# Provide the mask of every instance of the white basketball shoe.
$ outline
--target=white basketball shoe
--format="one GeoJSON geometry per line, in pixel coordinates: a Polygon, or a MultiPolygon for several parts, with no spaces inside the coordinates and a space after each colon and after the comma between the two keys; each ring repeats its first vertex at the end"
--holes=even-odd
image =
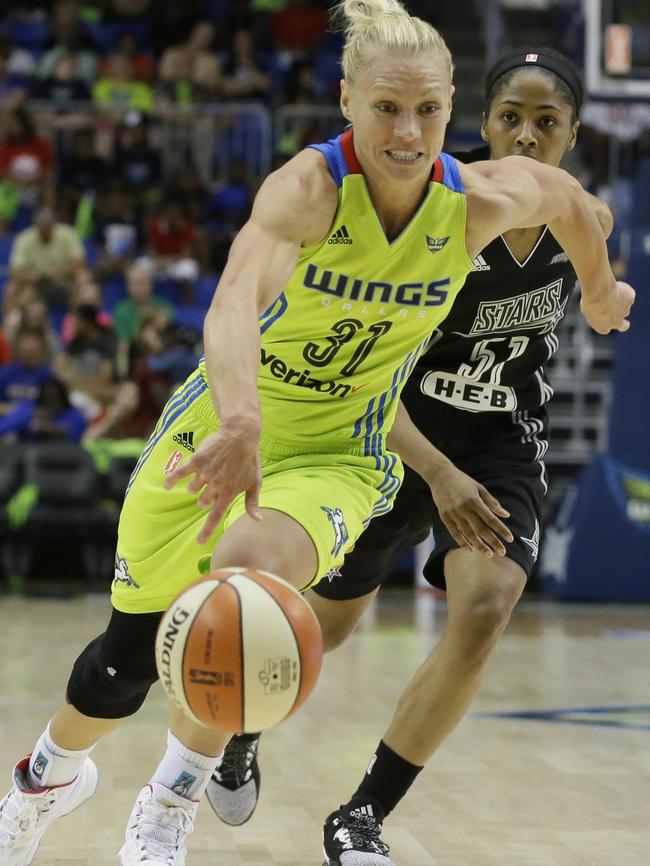
{"type": "Polygon", "coordinates": [[[151,782],[140,791],[127,825],[125,843],[118,855],[118,860],[121,866],[185,866],[186,852],[185,838],[191,833],[199,803],[179,796],[169,789],[155,782],[151,782]]]}
{"type": "Polygon", "coordinates": [[[13,772],[13,788],[0,803],[0,863],[4,866],[29,866],[35,858],[42,836],[50,825],[57,819],[75,810],[94,794],[99,784],[99,774],[96,766],[90,758],[86,758],[76,778],[71,782],[64,785],[34,789],[30,788],[26,780],[30,755],[16,765],[13,772]]]}

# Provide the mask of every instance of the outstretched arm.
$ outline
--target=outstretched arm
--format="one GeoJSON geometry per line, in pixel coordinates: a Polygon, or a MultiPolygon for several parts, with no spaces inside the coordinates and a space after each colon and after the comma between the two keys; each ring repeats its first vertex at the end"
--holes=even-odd
{"type": "Polygon", "coordinates": [[[303,153],[266,179],[256,198],[251,216],[233,243],[228,260],[204,324],[205,358],[211,395],[220,424],[218,432],[205,440],[192,457],[168,477],[166,486],[171,487],[181,479],[193,475],[187,489],[200,494],[199,504],[212,510],[198,538],[199,544],[207,541],[231,502],[241,492],[245,492],[247,512],[259,520],[258,499],[261,477],[258,449],[261,421],[257,385],[260,354],[259,316],[276,301],[288,282],[296,265],[301,246],[319,242],[327,233],[338,205],[338,192],[321,156],[313,151],[303,153]]]}
{"type": "Polygon", "coordinates": [[[459,166],[466,184],[468,203],[468,214],[466,238],[468,253],[473,256],[504,231],[514,228],[525,228],[547,224],[560,245],[566,252],[576,272],[583,294],[583,313],[592,327],[599,333],[607,333],[612,330],[626,331],[629,327],[628,315],[634,300],[634,290],[625,283],[617,282],[610,268],[603,230],[593,204],[577,181],[564,171],[525,157],[513,156],[497,160],[459,166]]]}

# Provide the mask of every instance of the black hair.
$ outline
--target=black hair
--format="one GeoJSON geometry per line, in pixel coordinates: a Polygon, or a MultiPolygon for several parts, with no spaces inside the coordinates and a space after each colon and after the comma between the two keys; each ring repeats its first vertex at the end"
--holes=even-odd
{"type": "Polygon", "coordinates": [[[523,68],[535,68],[551,78],[556,89],[572,108],[572,124],[577,120],[583,103],[584,93],[581,70],[573,61],[555,49],[548,47],[541,48],[523,48],[503,56],[490,67],[485,78],[485,93],[484,114],[487,116],[496,93],[510,81],[516,72],[523,68]]]}
{"type": "Polygon", "coordinates": [[[44,405],[46,397],[48,391],[57,391],[58,395],[63,407],[67,409],[71,407],[68,391],[66,385],[56,378],[52,377],[42,381],[39,387],[36,403],[40,406],[44,405]]]}

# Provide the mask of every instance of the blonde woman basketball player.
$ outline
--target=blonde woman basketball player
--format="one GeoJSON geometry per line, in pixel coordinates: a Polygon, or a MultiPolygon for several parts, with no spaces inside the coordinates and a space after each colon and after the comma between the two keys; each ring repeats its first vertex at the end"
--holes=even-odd
{"type": "MultiPolygon", "coordinates": [[[[565,173],[520,157],[463,167],[440,152],[451,109],[451,57],[442,39],[430,25],[408,15],[396,0],[346,0],[341,6],[346,25],[341,106],[355,130],[321,147],[306,150],[268,178],[257,195],[250,218],[234,242],[205,325],[205,360],[168,404],[136,468],[121,514],[111,616],[106,632],[88,646],[75,663],[63,702],[28,756],[15,766],[13,788],[0,804],[0,862],[5,866],[29,865],[48,826],[94,794],[98,773],[89,753],[98,740],[139,708],[155,678],[154,637],[158,617],[184,585],[209,567],[244,566],[276,572],[301,590],[317,581],[338,562],[372,517],[389,510],[403,474],[399,458],[385,446],[402,386],[435,329],[444,318],[480,250],[507,228],[548,224],[590,292],[585,298],[586,313],[597,330],[624,329],[634,292],[612,276],[600,227],[581,187],[565,173]],[[182,452],[183,433],[193,432],[194,454],[182,452]]],[[[119,856],[120,866],[182,866],[199,801],[229,737],[194,724],[173,708],[167,749],[158,768],[137,796],[119,856]]]]}

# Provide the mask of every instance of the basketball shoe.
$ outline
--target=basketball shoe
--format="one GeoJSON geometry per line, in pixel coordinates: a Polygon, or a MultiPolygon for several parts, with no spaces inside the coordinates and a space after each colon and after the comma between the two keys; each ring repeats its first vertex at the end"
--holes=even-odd
{"type": "Polygon", "coordinates": [[[125,837],[125,843],[117,856],[121,866],[185,866],[186,852],[185,838],[192,832],[195,818],[199,803],[179,796],[169,789],[155,782],[151,782],[140,791],[128,822],[125,837]]]}
{"type": "Polygon", "coordinates": [[[381,839],[380,834],[382,829],[383,813],[379,804],[367,804],[362,806],[342,807],[328,816],[323,826],[323,851],[325,859],[323,866],[396,866],[389,856],[389,848],[381,839]]]}
{"type": "Polygon", "coordinates": [[[257,758],[260,733],[233,736],[226,748],[221,761],[215,770],[207,786],[206,795],[213,810],[224,823],[235,826],[243,824],[252,816],[258,801],[261,781],[257,758]]]}
{"type": "Polygon", "coordinates": [[[75,810],[94,794],[99,784],[99,774],[96,766],[90,758],[86,759],[75,779],[64,785],[31,789],[26,780],[30,755],[16,764],[13,773],[13,788],[0,803],[0,863],[4,866],[27,866],[34,860],[43,834],[55,820],[75,810]]]}

